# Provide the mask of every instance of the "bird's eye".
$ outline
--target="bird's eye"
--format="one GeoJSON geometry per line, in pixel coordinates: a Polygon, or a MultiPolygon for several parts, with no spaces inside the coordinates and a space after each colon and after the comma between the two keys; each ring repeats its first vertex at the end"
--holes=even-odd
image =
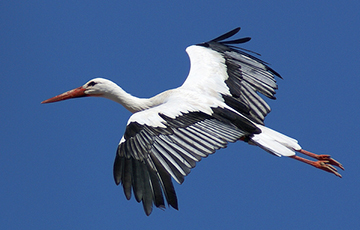
{"type": "Polygon", "coordinates": [[[97,84],[96,82],[92,81],[88,83],[88,86],[93,86],[97,84]]]}

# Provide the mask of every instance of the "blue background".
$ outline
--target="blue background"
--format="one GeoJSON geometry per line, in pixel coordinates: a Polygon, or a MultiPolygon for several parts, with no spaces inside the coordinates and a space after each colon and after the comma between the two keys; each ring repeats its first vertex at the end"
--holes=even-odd
{"type": "Polygon", "coordinates": [[[283,229],[355,229],[360,227],[359,134],[359,69],[360,1],[241,1],[135,1],[1,1],[0,6],[0,54],[1,102],[0,175],[0,229],[283,229]],[[142,206],[133,199],[127,202],[121,187],[115,186],[112,176],[112,168],[116,147],[123,133],[130,113],[112,101],[100,98],[85,98],[41,106],[41,101],[81,85],[92,78],[100,76],[115,81],[131,94],[141,97],[149,97],[168,89],[180,86],[185,79],[189,69],[189,60],[184,50],[188,46],[214,38],[238,26],[243,27],[237,38],[249,36],[254,39],[241,47],[261,53],[261,57],[283,76],[284,80],[278,80],[279,88],[276,101],[267,100],[273,110],[266,119],[266,125],[299,140],[303,148],[318,153],[329,153],[346,167],[342,179],[288,158],[277,158],[258,148],[238,142],[201,161],[181,186],[175,185],[179,200],[179,211],[169,208],[164,211],[156,208],[149,217],[145,216],[142,206]]]}

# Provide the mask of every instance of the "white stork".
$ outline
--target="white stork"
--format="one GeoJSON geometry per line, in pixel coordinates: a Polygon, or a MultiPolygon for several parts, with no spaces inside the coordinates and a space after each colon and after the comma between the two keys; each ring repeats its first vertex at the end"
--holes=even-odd
{"type": "Polygon", "coordinates": [[[121,139],[117,149],[113,170],[114,179],[117,185],[121,183],[126,197],[130,199],[132,189],[137,202],[142,202],[146,215],[150,215],[153,206],[165,208],[164,195],[168,204],[178,210],[177,197],[172,182],[171,177],[179,184],[183,183],[184,179],[201,159],[213,153],[218,149],[226,147],[228,143],[240,140],[259,147],[276,156],[286,156],[306,163],[341,177],[334,166],[344,169],[341,164],[333,159],[328,155],[319,155],[303,150],[296,140],[264,126],[264,118],[270,111],[268,104],[260,97],[258,92],[273,100],[277,85],[274,77],[282,77],[265,63],[252,55],[247,50],[232,46],[251,40],[247,37],[230,41],[223,41],[238,32],[241,28],[237,28],[210,41],[188,47],[186,50],[192,63],[189,74],[183,85],[175,89],[168,90],[148,99],[134,97],[126,92],[112,81],[101,78],[92,79],[84,85],[42,102],[47,103],[85,96],[99,96],[110,99],[121,104],[128,110],[133,113],[128,122],[124,135],[121,139]],[[312,161],[295,155],[296,151],[316,159],[312,161]]]}

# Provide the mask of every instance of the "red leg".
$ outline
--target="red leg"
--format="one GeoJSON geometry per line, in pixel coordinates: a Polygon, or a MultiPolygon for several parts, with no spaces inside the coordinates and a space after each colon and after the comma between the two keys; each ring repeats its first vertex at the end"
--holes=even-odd
{"type": "Polygon", "coordinates": [[[315,154],[311,152],[301,149],[296,151],[298,151],[298,152],[308,156],[316,159],[320,161],[326,161],[327,164],[333,165],[338,167],[344,170],[344,168],[341,163],[340,163],[334,159],[331,158],[330,155],[323,154],[321,155],[315,154]]]}
{"type": "Polygon", "coordinates": [[[312,161],[295,155],[293,156],[289,156],[292,158],[300,161],[306,163],[315,167],[334,174],[339,177],[343,177],[337,172],[337,169],[333,166],[336,166],[344,170],[344,168],[341,163],[331,158],[330,155],[318,155],[307,151],[302,149],[296,151],[300,153],[316,159],[319,161],[312,161]]]}

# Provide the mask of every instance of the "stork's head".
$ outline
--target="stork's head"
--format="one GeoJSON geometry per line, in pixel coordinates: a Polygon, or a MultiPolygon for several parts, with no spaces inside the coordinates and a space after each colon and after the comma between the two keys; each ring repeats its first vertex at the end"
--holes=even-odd
{"type": "Polygon", "coordinates": [[[96,78],[89,81],[85,84],[84,85],[51,98],[41,102],[42,103],[50,103],[64,100],[74,98],[90,96],[101,96],[103,97],[108,94],[112,91],[114,85],[116,85],[116,84],[109,80],[101,78],[96,78]]]}

